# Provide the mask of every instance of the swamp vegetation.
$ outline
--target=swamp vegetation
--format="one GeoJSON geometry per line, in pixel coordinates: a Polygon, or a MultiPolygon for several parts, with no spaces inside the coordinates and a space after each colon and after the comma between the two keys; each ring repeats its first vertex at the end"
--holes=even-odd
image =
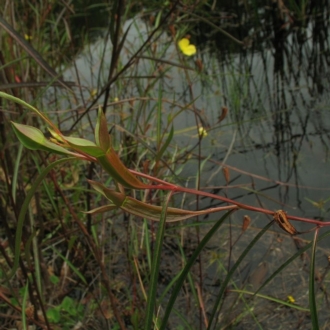
{"type": "Polygon", "coordinates": [[[88,1],[70,0],[20,1],[0,0],[0,306],[0,329],[282,329],[328,329],[330,325],[328,296],[330,260],[329,164],[330,98],[329,2],[324,0],[202,1],[88,1]]]}

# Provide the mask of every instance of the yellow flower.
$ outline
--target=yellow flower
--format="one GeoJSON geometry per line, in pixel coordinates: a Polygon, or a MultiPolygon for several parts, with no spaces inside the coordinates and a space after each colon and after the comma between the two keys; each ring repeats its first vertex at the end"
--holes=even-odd
{"type": "Polygon", "coordinates": [[[295,300],[293,296],[289,295],[287,296],[288,302],[289,302],[293,304],[294,302],[295,304],[295,300]]]}
{"type": "Polygon", "coordinates": [[[206,137],[208,134],[205,128],[203,127],[199,127],[198,131],[200,136],[202,137],[206,137]]]}
{"type": "Polygon", "coordinates": [[[185,38],[181,38],[183,39],[179,40],[178,45],[183,54],[187,56],[191,56],[195,54],[196,53],[196,49],[195,45],[191,44],[190,43],[189,39],[185,38]]]}
{"type": "Polygon", "coordinates": [[[97,89],[93,89],[90,91],[90,95],[92,99],[93,98],[97,95],[97,89]]]}
{"type": "Polygon", "coordinates": [[[33,39],[33,37],[31,35],[25,34],[24,35],[25,40],[29,41],[33,39]]]}

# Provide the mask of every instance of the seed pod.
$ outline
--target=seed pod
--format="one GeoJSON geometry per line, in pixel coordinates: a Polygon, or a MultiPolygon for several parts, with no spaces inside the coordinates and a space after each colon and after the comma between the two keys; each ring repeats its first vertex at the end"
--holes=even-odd
{"type": "Polygon", "coordinates": [[[248,227],[250,225],[251,219],[248,215],[244,215],[243,223],[242,228],[243,233],[248,227]]]}
{"type": "Polygon", "coordinates": [[[300,233],[295,229],[295,228],[289,221],[286,214],[287,213],[282,210],[279,210],[275,212],[273,217],[275,221],[279,226],[281,228],[285,231],[291,235],[295,235],[300,233]]]}
{"type": "Polygon", "coordinates": [[[227,186],[228,185],[230,180],[230,174],[229,170],[225,165],[222,170],[224,176],[226,181],[227,186]]]}
{"type": "Polygon", "coordinates": [[[228,108],[225,106],[222,107],[222,112],[220,116],[218,118],[218,123],[220,123],[226,116],[228,112],[228,108]]]}
{"type": "Polygon", "coordinates": [[[196,65],[198,69],[198,72],[202,72],[203,70],[203,63],[201,59],[197,59],[195,62],[196,65]]]}

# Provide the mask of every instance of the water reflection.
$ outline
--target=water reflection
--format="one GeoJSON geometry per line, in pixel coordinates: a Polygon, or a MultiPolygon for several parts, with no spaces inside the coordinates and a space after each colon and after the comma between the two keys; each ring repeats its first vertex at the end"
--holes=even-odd
{"type": "MultiPolygon", "coordinates": [[[[290,214],[318,217],[327,215],[327,208],[321,212],[305,198],[316,202],[327,199],[329,183],[327,172],[329,136],[329,102],[327,96],[330,76],[327,72],[329,59],[328,21],[315,17],[308,16],[305,20],[293,20],[284,13],[275,15],[273,11],[264,9],[258,26],[251,27],[241,38],[251,37],[251,48],[235,47],[233,52],[227,51],[232,47],[223,47],[224,37],[215,36],[215,45],[223,45],[220,51],[212,48],[212,38],[203,50],[197,43],[199,51],[198,57],[204,66],[201,74],[196,66],[193,58],[180,57],[171,37],[164,33],[158,37],[111,90],[112,102],[117,98],[123,102],[109,106],[109,120],[134,133],[139,122],[141,137],[152,147],[154,132],[147,132],[152,121],[149,117],[157,106],[160,93],[163,101],[162,112],[176,117],[174,121],[176,141],[179,148],[186,148],[191,152],[199,152],[190,147],[198,144],[197,125],[208,128],[209,135],[203,139],[201,156],[220,162],[224,159],[232,172],[232,184],[243,186],[243,192],[237,193],[237,189],[228,192],[229,197],[252,203],[260,203],[270,209],[286,208],[290,214]],[[229,108],[228,118],[219,125],[218,121],[223,105],[229,108]],[[244,192],[248,183],[248,188],[260,193],[259,201],[251,197],[251,192],[244,192]],[[125,121],[125,116],[135,118],[132,122],[125,121]],[[193,69],[187,71],[181,67],[193,69]]],[[[68,70],[66,76],[67,80],[78,80],[87,87],[80,102],[85,110],[91,102],[91,91],[100,89],[106,83],[109,62],[104,60],[111,53],[111,43],[101,40],[89,46],[76,62],[76,70],[68,70]]],[[[123,67],[146,38],[151,27],[141,20],[128,21],[124,30],[133,22],[127,37],[121,62],[123,67]]],[[[219,170],[219,164],[208,163],[203,170],[202,185],[220,186],[213,191],[219,192],[224,184],[223,176],[211,174],[219,170]],[[212,184],[208,180],[212,176],[212,184]]],[[[182,176],[196,176],[196,162],[191,161],[184,169],[182,176]]],[[[92,116],[88,120],[92,128],[94,120],[92,116]]],[[[238,30],[246,27],[240,24],[238,30]]],[[[168,124],[164,118],[163,127],[168,124]]]]}
{"type": "MultiPolygon", "coordinates": [[[[207,66],[208,74],[215,72],[220,76],[219,85],[221,85],[222,103],[229,107],[232,122],[237,122],[241,139],[235,145],[235,149],[227,163],[267,177],[289,184],[280,185],[276,191],[266,196],[276,198],[278,202],[290,204],[291,208],[300,208],[300,212],[311,217],[320,215],[318,210],[306,201],[306,197],[316,201],[327,198],[328,179],[327,172],[329,136],[329,104],[327,95],[329,87],[329,78],[328,72],[329,55],[328,20],[323,20],[326,14],[328,8],[323,8],[322,14],[317,17],[307,16],[304,22],[283,17],[274,11],[263,11],[263,27],[252,36],[254,40],[251,49],[233,52],[227,52],[223,42],[223,37],[214,40],[216,47],[222,47],[216,72],[214,63],[210,63],[205,57],[203,61],[207,66]],[[303,186],[310,188],[303,190],[303,186]]],[[[267,202],[270,208],[278,208],[277,203],[267,202]]],[[[255,26],[245,31],[249,36],[252,29],[256,30],[255,26]]],[[[214,49],[213,56],[218,54],[214,49]]]]}

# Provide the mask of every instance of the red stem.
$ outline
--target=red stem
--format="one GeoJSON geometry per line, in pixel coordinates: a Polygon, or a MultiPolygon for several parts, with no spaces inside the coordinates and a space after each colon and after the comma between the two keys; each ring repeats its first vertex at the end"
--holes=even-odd
{"type": "MultiPolygon", "coordinates": [[[[186,188],[178,186],[148,175],[132,170],[128,170],[133,174],[144,178],[154,182],[160,183],[160,185],[151,185],[146,188],[153,189],[166,190],[170,190],[174,192],[179,192],[193,194],[211,198],[219,200],[235,205],[240,208],[251,211],[272,215],[276,212],[270,210],[251,206],[235,201],[225,197],[206,192],[193,189],[186,188]]],[[[320,227],[330,226],[330,222],[326,222],[300,217],[287,215],[287,218],[296,221],[301,221],[306,223],[310,223],[320,227]]]]}

